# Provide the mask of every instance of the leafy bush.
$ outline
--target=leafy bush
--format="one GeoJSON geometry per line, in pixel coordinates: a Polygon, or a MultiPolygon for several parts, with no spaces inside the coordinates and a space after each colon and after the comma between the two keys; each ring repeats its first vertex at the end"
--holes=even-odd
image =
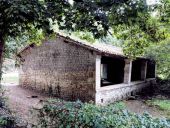
{"type": "Polygon", "coordinates": [[[161,92],[165,94],[170,94],[170,79],[163,80],[159,78],[158,77],[157,82],[158,86],[157,86],[160,92],[161,92]]]}
{"type": "Polygon", "coordinates": [[[4,116],[0,115],[0,128],[16,128],[15,121],[14,117],[10,116],[4,116]]]}
{"type": "Polygon", "coordinates": [[[6,97],[4,96],[5,92],[5,90],[3,90],[0,86],[0,128],[16,128],[16,126],[15,117],[11,115],[11,113],[9,109],[6,105],[6,97]]]}
{"type": "Polygon", "coordinates": [[[5,108],[6,106],[5,101],[6,103],[6,98],[4,94],[5,94],[5,90],[0,87],[0,108],[5,108]]]}
{"type": "Polygon", "coordinates": [[[92,104],[82,103],[80,101],[74,102],[57,101],[53,100],[54,101],[49,101],[44,104],[43,108],[39,109],[36,109],[36,114],[38,122],[39,122],[37,126],[34,127],[49,128],[168,128],[170,127],[170,123],[168,120],[164,119],[156,119],[152,118],[149,114],[139,115],[128,112],[127,110],[119,109],[119,107],[115,107],[114,105],[102,106],[97,106],[92,104]]]}
{"type": "Polygon", "coordinates": [[[168,79],[170,80],[170,71],[169,73],[170,69],[170,38],[167,39],[163,41],[158,44],[155,44],[147,48],[145,52],[145,56],[148,58],[153,59],[156,61],[156,67],[157,65],[156,71],[159,78],[160,76],[160,78],[165,80],[168,79]]]}

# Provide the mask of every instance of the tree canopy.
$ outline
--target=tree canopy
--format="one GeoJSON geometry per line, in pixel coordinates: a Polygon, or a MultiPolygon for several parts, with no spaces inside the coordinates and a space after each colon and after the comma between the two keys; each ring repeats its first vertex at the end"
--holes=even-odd
{"type": "MultiPolygon", "coordinates": [[[[137,56],[143,54],[143,48],[149,45],[149,43],[158,42],[166,37],[165,31],[158,26],[161,24],[157,24],[158,19],[151,17],[151,9],[147,7],[145,1],[137,0],[72,0],[72,2],[69,0],[0,0],[0,59],[0,64],[2,64],[2,54],[4,50],[5,44],[10,39],[15,40],[19,37],[23,37],[23,35],[27,35],[28,39],[44,38],[41,36],[36,36],[40,30],[44,35],[52,32],[52,25],[58,23],[59,29],[63,29],[71,31],[87,31],[92,33],[95,38],[100,38],[104,37],[109,34],[115,36],[119,39],[125,41],[125,53],[130,56],[136,55],[137,56]]],[[[169,0],[163,0],[164,4],[158,7],[164,9],[160,14],[161,19],[160,22],[169,22],[169,0]]]]}
{"type": "MultiPolygon", "coordinates": [[[[47,18],[45,17],[46,13],[46,11],[43,3],[37,0],[0,0],[0,70],[2,67],[2,58],[6,41],[10,38],[12,38],[16,39],[18,35],[19,36],[27,32],[28,33],[31,29],[32,28],[38,28],[44,29],[47,33],[49,30],[49,22],[47,18]]],[[[1,78],[1,74],[0,76],[1,78]]]]}
{"type": "Polygon", "coordinates": [[[170,69],[170,39],[166,39],[168,40],[165,40],[156,45],[154,44],[153,44],[147,48],[145,52],[145,56],[154,60],[157,62],[157,71],[158,77],[160,77],[162,79],[170,79],[170,71],[169,73],[170,69]]]}

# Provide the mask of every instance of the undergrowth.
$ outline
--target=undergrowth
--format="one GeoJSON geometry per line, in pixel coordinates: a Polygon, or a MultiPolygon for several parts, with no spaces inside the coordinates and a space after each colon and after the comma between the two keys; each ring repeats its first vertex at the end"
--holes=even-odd
{"type": "Polygon", "coordinates": [[[49,101],[44,104],[43,108],[34,110],[34,114],[35,112],[37,118],[38,124],[33,127],[37,128],[41,127],[42,128],[170,128],[170,121],[169,121],[165,119],[157,119],[153,118],[148,114],[146,113],[142,115],[131,113],[126,110],[122,109],[122,105],[118,104],[116,106],[113,104],[106,106],[97,106],[93,104],[83,103],[79,101],[75,102],[67,102],[59,100],[52,100],[54,101],[49,101]]]}
{"type": "Polygon", "coordinates": [[[12,115],[9,109],[6,104],[6,99],[8,99],[4,96],[5,90],[4,91],[1,87],[0,90],[0,128],[16,128],[16,126],[15,117],[13,116],[12,115]]]}
{"type": "Polygon", "coordinates": [[[163,94],[161,95],[165,95],[169,97],[170,97],[170,79],[163,80],[159,78],[157,78],[157,89],[158,93],[163,94]]]}
{"type": "Polygon", "coordinates": [[[170,100],[166,99],[157,99],[155,98],[151,100],[147,100],[146,103],[147,105],[158,108],[162,113],[164,115],[166,115],[164,116],[170,119],[170,100]]]}
{"type": "Polygon", "coordinates": [[[170,100],[164,100],[154,99],[150,101],[151,104],[157,106],[162,110],[165,110],[170,111],[170,100]]]}

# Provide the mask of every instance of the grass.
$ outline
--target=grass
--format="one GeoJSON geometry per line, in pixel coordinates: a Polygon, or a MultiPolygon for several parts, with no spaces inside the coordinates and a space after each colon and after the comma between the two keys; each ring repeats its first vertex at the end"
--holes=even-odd
{"type": "Polygon", "coordinates": [[[166,99],[151,99],[153,100],[149,100],[146,102],[148,105],[157,107],[158,109],[162,111],[163,114],[167,115],[168,118],[170,118],[170,100],[166,99]]]}
{"type": "Polygon", "coordinates": [[[124,102],[122,101],[118,101],[109,105],[113,106],[116,110],[122,110],[126,109],[126,106],[124,102]]]}
{"type": "Polygon", "coordinates": [[[156,99],[152,99],[154,100],[150,100],[148,101],[150,105],[153,105],[158,107],[159,109],[164,110],[170,111],[170,100],[164,100],[156,99]]]}

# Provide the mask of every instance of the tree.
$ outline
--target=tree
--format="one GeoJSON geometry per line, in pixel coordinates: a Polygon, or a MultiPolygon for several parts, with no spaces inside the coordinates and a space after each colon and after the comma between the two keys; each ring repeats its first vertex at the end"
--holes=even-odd
{"type": "Polygon", "coordinates": [[[170,78],[170,45],[170,0],[161,0],[162,4],[158,6],[158,20],[160,28],[166,32],[166,39],[162,41],[160,41],[158,45],[158,43],[153,44],[146,49],[145,54],[146,57],[156,60],[157,64],[157,73],[160,78],[165,80],[165,79],[169,80],[170,78]]]}
{"type": "Polygon", "coordinates": [[[157,65],[157,73],[158,77],[160,77],[162,79],[170,79],[170,71],[169,73],[170,69],[170,38],[168,39],[167,39],[163,41],[158,44],[153,44],[147,48],[147,50],[145,52],[145,56],[152,59],[156,61],[157,65]]]}
{"type": "Polygon", "coordinates": [[[78,2],[75,0],[72,6],[68,6],[64,10],[62,5],[59,10],[55,5],[57,0],[49,0],[51,5],[54,6],[49,6],[48,10],[50,10],[52,19],[55,20],[56,18],[61,19],[58,22],[60,29],[68,29],[74,31],[78,30],[81,31],[88,31],[92,32],[95,38],[99,38],[104,37],[108,34],[117,38],[121,40],[121,42],[125,42],[124,45],[124,50],[126,54],[130,57],[141,56],[144,52],[144,48],[148,47],[150,43],[151,44],[165,39],[164,32],[158,26],[158,19],[152,17],[151,14],[152,9],[147,7],[144,1],[136,0],[92,0],[94,1],[88,0],[82,0],[78,2]],[[61,11],[65,15],[59,15],[57,14],[61,11]]]}
{"type": "MultiPolygon", "coordinates": [[[[74,2],[70,3],[70,0],[0,0],[0,72],[2,67],[2,59],[5,43],[10,38],[16,39],[18,37],[25,34],[25,35],[29,34],[33,31],[31,30],[40,31],[40,30],[44,33],[51,33],[51,25],[57,22],[60,29],[64,29],[74,31],[87,31],[93,33],[94,37],[98,38],[106,36],[108,33],[117,35],[116,34],[126,30],[132,35],[134,25],[136,31],[135,38],[141,36],[145,39],[147,36],[147,40],[158,41],[159,36],[155,36],[157,33],[157,29],[152,22],[149,22],[150,16],[148,9],[146,7],[145,2],[138,0],[71,0],[74,2]],[[138,34],[142,32],[142,36],[138,34]],[[52,22],[49,21],[52,20],[52,22]]],[[[128,38],[121,37],[121,39],[126,39],[128,38]]],[[[1,73],[0,76],[1,79],[1,73]]]]}
{"type": "MultiPolygon", "coordinates": [[[[27,32],[27,33],[33,28],[42,29],[47,31],[45,32],[49,32],[50,27],[48,19],[46,19],[46,11],[44,6],[41,1],[35,0],[0,0],[0,72],[2,68],[2,62],[5,44],[5,43],[9,38],[13,38],[15,39],[19,36],[27,32]]],[[[1,74],[3,73],[0,73],[0,77],[1,79],[1,74]]]]}

